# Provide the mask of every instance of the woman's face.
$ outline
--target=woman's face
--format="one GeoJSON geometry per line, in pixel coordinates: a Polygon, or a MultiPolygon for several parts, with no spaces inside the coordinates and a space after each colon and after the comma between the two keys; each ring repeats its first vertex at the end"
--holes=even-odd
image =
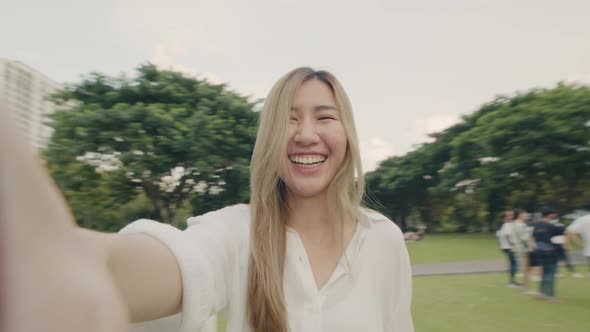
{"type": "Polygon", "coordinates": [[[313,79],[303,82],[294,95],[288,128],[288,138],[287,155],[281,164],[280,177],[286,185],[289,195],[309,198],[325,193],[331,181],[339,169],[344,159],[347,146],[347,138],[333,92],[327,84],[317,79],[313,79]]]}
{"type": "Polygon", "coordinates": [[[510,222],[508,221],[512,221],[514,218],[514,212],[511,210],[507,210],[506,212],[505,210],[504,216],[504,220],[510,222]]]}

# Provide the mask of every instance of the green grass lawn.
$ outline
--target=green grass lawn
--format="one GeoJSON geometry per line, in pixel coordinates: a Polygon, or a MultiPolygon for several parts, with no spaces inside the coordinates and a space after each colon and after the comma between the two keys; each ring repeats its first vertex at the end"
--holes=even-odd
{"type": "MultiPolygon", "coordinates": [[[[494,234],[455,234],[433,235],[427,234],[424,240],[415,242],[406,242],[411,259],[412,264],[438,263],[447,262],[471,261],[501,259],[506,258],[498,246],[496,238],[494,234]]],[[[572,250],[579,250],[582,248],[572,244],[572,250]]]]}
{"type": "Polygon", "coordinates": [[[414,278],[413,314],[416,331],[425,332],[465,332],[470,331],[485,332],[508,331],[553,332],[557,331],[580,332],[590,330],[588,325],[590,310],[590,278],[576,279],[564,273],[565,277],[557,279],[556,295],[564,302],[557,304],[551,304],[535,300],[530,296],[522,294],[520,289],[506,287],[506,274],[486,274],[451,276],[423,277],[414,278]]]}
{"type": "Polygon", "coordinates": [[[489,234],[455,234],[433,235],[427,234],[423,241],[413,242],[407,242],[407,246],[410,254],[412,264],[438,263],[443,262],[471,261],[495,259],[502,259],[504,257],[498,246],[495,235],[489,234]]]}
{"type": "Polygon", "coordinates": [[[217,314],[217,332],[226,332],[226,322],[224,317],[224,313],[223,311],[217,314]]]}

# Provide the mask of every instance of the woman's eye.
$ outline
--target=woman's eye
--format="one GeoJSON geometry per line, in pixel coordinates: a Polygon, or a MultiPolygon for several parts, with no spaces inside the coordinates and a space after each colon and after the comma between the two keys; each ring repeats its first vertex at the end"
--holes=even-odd
{"type": "Polygon", "coordinates": [[[331,116],[322,116],[318,119],[321,120],[332,120],[335,118],[331,116]]]}
{"type": "Polygon", "coordinates": [[[297,118],[293,116],[290,116],[290,121],[297,121],[297,118]]]}

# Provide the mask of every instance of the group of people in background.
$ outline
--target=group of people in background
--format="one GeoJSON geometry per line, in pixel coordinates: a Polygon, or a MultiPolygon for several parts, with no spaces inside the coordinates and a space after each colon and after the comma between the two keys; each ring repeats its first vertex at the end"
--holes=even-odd
{"type": "MultiPolygon", "coordinates": [[[[555,280],[559,262],[564,261],[566,267],[574,278],[583,278],[584,274],[576,272],[570,260],[569,253],[572,242],[584,247],[583,253],[588,263],[588,277],[590,277],[590,213],[575,220],[567,227],[559,221],[559,216],[557,210],[548,206],[542,209],[540,219],[535,218],[522,208],[504,211],[504,222],[496,234],[498,238],[501,250],[505,253],[508,263],[509,287],[522,287],[527,294],[534,295],[537,299],[555,303],[559,302],[555,295],[555,280]],[[540,281],[539,290],[535,291],[531,286],[531,281],[540,281]],[[520,284],[516,279],[519,270],[522,276],[520,284]]],[[[590,203],[585,209],[590,211],[590,203]]]]}

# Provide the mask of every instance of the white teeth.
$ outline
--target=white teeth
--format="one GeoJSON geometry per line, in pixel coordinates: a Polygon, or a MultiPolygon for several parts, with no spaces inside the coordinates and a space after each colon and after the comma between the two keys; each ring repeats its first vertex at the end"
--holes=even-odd
{"type": "Polygon", "coordinates": [[[319,164],[298,164],[299,167],[304,168],[313,168],[319,166],[319,164]]]}
{"type": "Polygon", "coordinates": [[[312,167],[325,161],[326,157],[319,155],[310,155],[308,156],[291,156],[290,159],[292,162],[296,163],[301,166],[312,166],[312,167]]]}

